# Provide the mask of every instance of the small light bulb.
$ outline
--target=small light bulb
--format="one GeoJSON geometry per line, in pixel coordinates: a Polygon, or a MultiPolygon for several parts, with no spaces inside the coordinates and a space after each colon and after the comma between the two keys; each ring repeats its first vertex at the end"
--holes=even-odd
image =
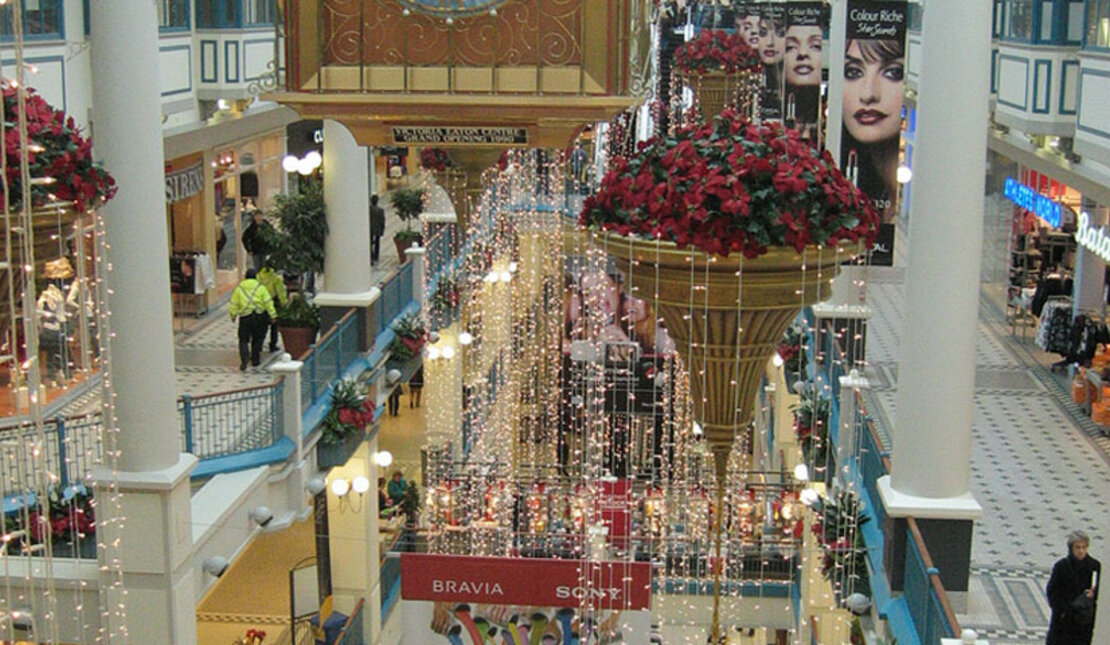
{"type": "Polygon", "coordinates": [[[441,352],[442,358],[449,360],[455,356],[455,348],[449,345],[442,348],[441,352]]]}
{"type": "Polygon", "coordinates": [[[804,482],[809,480],[809,474],[807,465],[804,463],[799,463],[794,470],[794,476],[796,480],[804,482]]]}
{"type": "Polygon", "coordinates": [[[464,346],[470,345],[473,341],[473,336],[468,332],[463,332],[459,334],[458,340],[460,344],[464,346]]]}
{"type": "Polygon", "coordinates": [[[492,271],[485,276],[484,281],[488,283],[493,283],[497,282],[498,278],[497,272],[492,272],[492,271]]]}
{"type": "Polygon", "coordinates": [[[500,281],[504,283],[509,283],[512,279],[512,274],[508,271],[501,271],[500,274],[500,281]]]}
{"type": "Polygon", "coordinates": [[[293,173],[298,171],[299,167],[299,159],[293,155],[286,155],[282,161],[282,168],[288,173],[293,173]]]}
{"type": "Polygon", "coordinates": [[[370,482],[368,478],[360,475],[355,477],[352,482],[352,488],[354,492],[360,495],[364,494],[369,490],[370,482]]]}
{"type": "Polygon", "coordinates": [[[427,349],[427,358],[432,361],[437,360],[440,356],[440,348],[433,346],[429,346],[427,349]]]}
{"type": "Polygon", "coordinates": [[[305,156],[305,160],[311,164],[313,169],[319,168],[322,164],[322,155],[317,151],[314,150],[309,152],[305,156]]]}
{"type": "Polygon", "coordinates": [[[516,273],[518,270],[518,263],[514,261],[515,262],[510,262],[508,268],[511,273],[516,273]]]}
{"type": "Polygon", "coordinates": [[[784,361],[781,355],[776,352],[772,357],[772,362],[775,367],[781,367],[784,365],[784,361]]]}
{"type": "Polygon", "coordinates": [[[385,468],[389,466],[393,463],[393,456],[389,450],[381,450],[376,453],[374,459],[375,463],[380,467],[385,468]]]}
{"type": "Polygon", "coordinates": [[[350,490],[350,482],[343,478],[338,478],[332,481],[331,487],[332,493],[341,498],[346,495],[350,490]]]}

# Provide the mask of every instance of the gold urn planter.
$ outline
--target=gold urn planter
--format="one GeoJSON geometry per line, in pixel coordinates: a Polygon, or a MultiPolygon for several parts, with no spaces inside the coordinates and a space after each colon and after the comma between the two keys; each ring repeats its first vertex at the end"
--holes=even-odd
{"type": "Polygon", "coordinates": [[[728,462],[736,438],[746,431],[754,415],[754,403],[765,367],[790,323],[802,308],[828,298],[832,280],[839,272],[839,262],[847,259],[834,248],[808,246],[802,254],[788,247],[773,247],[755,259],[745,259],[740,253],[725,257],[707,254],[692,247],[680,249],[672,242],[632,238],[605,231],[598,238],[630,285],[637,289],[637,296],[653,303],[688,370],[694,418],[702,425],[714,461],[717,485],[714,539],[716,551],[714,617],[710,642],[722,642],[719,621],[722,519],[728,462]]]}
{"type": "Polygon", "coordinates": [[[708,121],[728,107],[733,107],[741,114],[748,116],[754,115],[758,93],[755,73],[748,70],[737,72],[714,71],[698,75],[690,75],[685,78],[685,84],[697,96],[703,121],[708,121]]]}

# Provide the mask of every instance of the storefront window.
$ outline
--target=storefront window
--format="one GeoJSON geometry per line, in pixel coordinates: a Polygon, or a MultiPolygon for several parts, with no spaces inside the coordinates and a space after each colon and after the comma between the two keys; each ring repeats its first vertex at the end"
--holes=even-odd
{"type": "Polygon", "coordinates": [[[198,28],[235,28],[242,26],[241,5],[241,0],[196,0],[196,22],[198,28]]]}
{"type": "Polygon", "coordinates": [[[274,21],[276,12],[274,0],[243,0],[244,4],[244,25],[272,25],[274,21]]]}
{"type": "Polygon", "coordinates": [[[1033,38],[1034,8],[1032,0],[1007,0],[1004,6],[1003,39],[1030,42],[1033,38]]]}
{"type": "Polygon", "coordinates": [[[1087,31],[1084,46],[1090,48],[1110,48],[1110,0],[1087,0],[1087,14],[1086,21],[1087,31]]]}
{"type": "Polygon", "coordinates": [[[158,0],[156,5],[158,14],[159,26],[161,31],[165,31],[188,30],[190,25],[189,21],[188,0],[158,0]]]}
{"type": "MultiPolygon", "coordinates": [[[[63,34],[63,23],[62,0],[22,0],[23,20],[23,33],[26,38],[61,38],[63,34]]],[[[13,38],[13,7],[9,5],[0,7],[0,36],[6,39],[13,38]]]]}

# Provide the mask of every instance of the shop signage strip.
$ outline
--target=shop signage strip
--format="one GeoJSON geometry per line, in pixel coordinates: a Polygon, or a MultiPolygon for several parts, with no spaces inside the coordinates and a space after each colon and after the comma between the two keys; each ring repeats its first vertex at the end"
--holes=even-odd
{"type": "Polygon", "coordinates": [[[394,143],[399,145],[414,144],[473,145],[528,145],[527,128],[508,127],[458,126],[393,126],[392,131],[394,143]]]}
{"type": "Polygon", "coordinates": [[[1078,222],[1078,229],[1075,235],[1078,245],[1094,253],[1105,262],[1110,263],[1110,234],[1105,226],[1096,228],[1090,225],[1090,215],[1084,212],[1079,215],[1078,222]]]}
{"type": "Polygon", "coordinates": [[[401,557],[402,599],[417,600],[564,607],[578,607],[588,603],[600,609],[650,609],[651,565],[645,562],[592,562],[577,560],[479,557],[429,554],[403,553],[401,557]]]}
{"type": "Polygon", "coordinates": [[[165,196],[167,204],[172,204],[186,199],[202,192],[204,188],[204,180],[203,163],[199,162],[193,166],[165,175],[165,196]]]}
{"type": "Polygon", "coordinates": [[[1020,207],[1033,213],[1040,219],[1054,228],[1059,228],[1061,221],[1061,208],[1060,204],[1041,194],[1032,188],[1008,176],[1005,181],[1003,195],[1020,207]]]}

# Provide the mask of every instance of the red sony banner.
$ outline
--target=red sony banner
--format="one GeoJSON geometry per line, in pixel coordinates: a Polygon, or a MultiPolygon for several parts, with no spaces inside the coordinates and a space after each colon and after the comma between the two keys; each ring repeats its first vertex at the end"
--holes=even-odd
{"type": "Polygon", "coordinates": [[[578,607],[584,603],[600,609],[650,609],[651,568],[649,563],[593,562],[575,560],[480,557],[403,553],[401,557],[402,599],[419,600],[562,607],[578,607]]]}

